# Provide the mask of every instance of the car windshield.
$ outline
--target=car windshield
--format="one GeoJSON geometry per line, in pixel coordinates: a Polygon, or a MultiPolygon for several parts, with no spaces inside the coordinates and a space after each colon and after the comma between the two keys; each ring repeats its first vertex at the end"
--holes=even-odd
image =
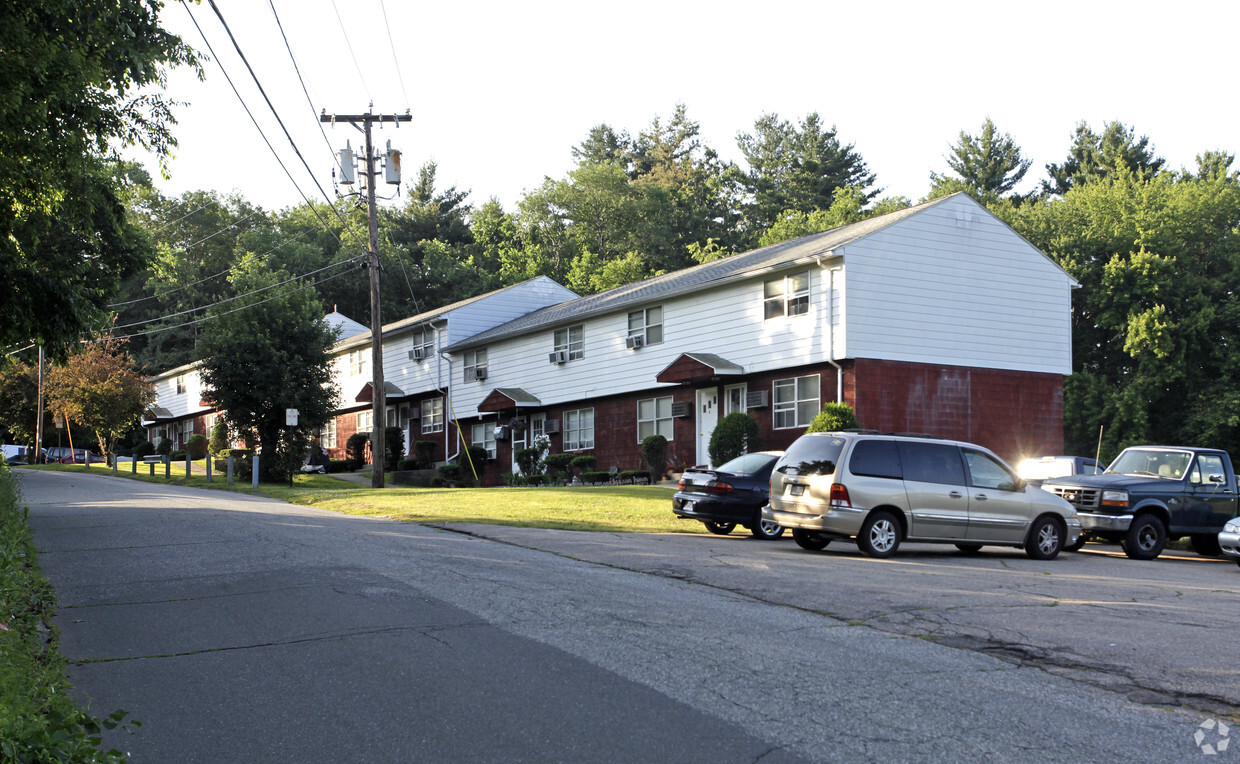
{"type": "Polygon", "coordinates": [[[829,475],[835,472],[837,462],[846,442],[845,438],[840,437],[808,435],[803,436],[793,443],[775,470],[784,474],[819,475],[829,475]]]}
{"type": "Polygon", "coordinates": [[[752,453],[737,457],[716,468],[717,471],[740,475],[749,475],[757,473],[766,468],[778,458],[778,454],[752,453]]]}
{"type": "Polygon", "coordinates": [[[1193,453],[1184,451],[1144,449],[1130,449],[1125,451],[1108,466],[1106,473],[1153,477],[1171,480],[1179,480],[1183,477],[1191,462],[1193,453]]]}

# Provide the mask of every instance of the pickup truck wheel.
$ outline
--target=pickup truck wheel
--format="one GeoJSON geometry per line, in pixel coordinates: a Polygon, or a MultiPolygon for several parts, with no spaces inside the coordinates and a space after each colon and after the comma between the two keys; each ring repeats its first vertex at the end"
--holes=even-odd
{"type": "Polygon", "coordinates": [[[765,540],[772,540],[780,538],[784,532],[784,528],[773,521],[764,520],[762,517],[761,509],[756,511],[756,516],[750,527],[751,535],[755,538],[765,540]]]}
{"type": "Polygon", "coordinates": [[[1134,519],[1129,529],[1121,539],[1121,546],[1128,557],[1133,559],[1150,560],[1157,558],[1164,549],[1166,541],[1166,531],[1160,519],[1151,514],[1143,514],[1134,519]]]}
{"type": "Polygon", "coordinates": [[[821,534],[798,528],[794,528],[792,532],[794,542],[803,549],[814,551],[818,551],[826,548],[830,542],[830,538],[821,534]]]}
{"type": "Polygon", "coordinates": [[[1212,557],[1220,557],[1222,553],[1217,534],[1194,534],[1190,536],[1190,544],[1193,549],[1198,555],[1212,557]]]}
{"type": "Polygon", "coordinates": [[[1062,548],[1066,533],[1059,520],[1054,517],[1048,515],[1040,517],[1032,524],[1025,545],[1026,555],[1036,560],[1052,560],[1058,555],[1062,548]]]}
{"type": "Polygon", "coordinates": [[[857,539],[857,544],[861,551],[868,556],[879,558],[886,558],[892,556],[899,547],[901,530],[899,523],[890,512],[883,510],[871,514],[862,526],[857,539]]]}
{"type": "Polygon", "coordinates": [[[729,523],[709,521],[703,521],[704,525],[709,532],[718,535],[728,535],[735,527],[736,523],[729,523]]]}

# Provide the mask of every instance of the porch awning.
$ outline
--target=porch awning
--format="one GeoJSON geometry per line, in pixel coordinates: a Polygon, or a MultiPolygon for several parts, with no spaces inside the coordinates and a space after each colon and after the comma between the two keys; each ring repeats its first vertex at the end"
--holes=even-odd
{"type": "Polygon", "coordinates": [[[713,381],[723,376],[736,376],[744,373],[743,367],[714,354],[695,352],[683,353],[664,369],[656,375],[656,381],[662,383],[686,383],[695,384],[713,381]]]}
{"type": "Polygon", "coordinates": [[[158,406],[153,406],[144,413],[144,422],[155,422],[163,420],[170,420],[174,418],[172,413],[168,409],[158,406]]]}
{"type": "Polygon", "coordinates": [[[519,388],[496,388],[491,391],[477,407],[480,412],[496,412],[508,409],[515,409],[537,407],[542,405],[539,399],[531,394],[519,388]]]}
{"type": "MultiPolygon", "coordinates": [[[[355,401],[361,403],[366,403],[373,402],[373,386],[371,382],[366,382],[357,395],[355,401]]],[[[393,384],[385,380],[384,384],[385,396],[387,399],[404,397],[405,393],[393,384]]]]}

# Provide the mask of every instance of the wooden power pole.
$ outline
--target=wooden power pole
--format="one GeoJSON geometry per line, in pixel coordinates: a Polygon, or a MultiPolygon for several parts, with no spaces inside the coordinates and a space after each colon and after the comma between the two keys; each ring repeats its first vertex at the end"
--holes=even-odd
{"type": "Polygon", "coordinates": [[[348,122],[363,131],[365,138],[364,175],[366,179],[367,209],[369,233],[369,249],[367,263],[370,278],[372,375],[372,427],[371,438],[372,464],[372,488],[384,488],[386,401],[382,354],[382,328],[380,304],[380,267],[378,255],[378,232],[376,199],[377,159],[372,140],[372,124],[408,122],[412,119],[411,115],[376,115],[368,112],[362,115],[321,115],[321,123],[348,122]]]}

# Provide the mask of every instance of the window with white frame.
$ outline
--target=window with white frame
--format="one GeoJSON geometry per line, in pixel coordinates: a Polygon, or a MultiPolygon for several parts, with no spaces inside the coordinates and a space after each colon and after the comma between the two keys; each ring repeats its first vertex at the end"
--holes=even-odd
{"type": "Polygon", "coordinates": [[[189,419],[185,421],[184,432],[183,430],[186,441],[194,432],[194,419],[189,419]]]}
{"type": "Polygon", "coordinates": [[[663,314],[661,305],[628,313],[628,337],[635,337],[639,336],[643,338],[645,344],[655,344],[663,342],[663,314]]]}
{"type": "Polygon", "coordinates": [[[488,460],[497,458],[495,432],[495,423],[487,422],[479,424],[472,425],[472,436],[471,441],[472,445],[484,448],[486,451],[488,460]]]}
{"type": "Polygon", "coordinates": [[[356,417],[356,431],[362,433],[368,433],[372,431],[373,427],[373,411],[358,411],[356,417]]]}
{"type": "Polygon", "coordinates": [[[420,350],[418,357],[423,359],[430,358],[433,352],[434,338],[434,332],[430,327],[425,327],[414,332],[412,336],[413,346],[414,350],[420,350]]]}
{"type": "Polygon", "coordinates": [[[746,401],[747,385],[743,384],[726,386],[724,392],[724,415],[735,413],[747,413],[747,408],[746,401]]]}
{"type": "Polygon", "coordinates": [[[673,425],[672,410],[673,396],[662,397],[639,400],[637,406],[638,418],[638,443],[642,442],[648,436],[657,434],[662,436],[669,441],[673,440],[674,429],[673,425]]]}
{"type": "Polygon", "coordinates": [[[764,319],[801,315],[808,313],[809,298],[810,272],[807,270],[764,282],[764,319]]]}
{"type": "Polygon", "coordinates": [[[320,429],[320,446],[325,449],[333,449],[337,447],[337,426],[336,419],[333,417],[326,422],[320,429]]]}
{"type": "Polygon", "coordinates": [[[553,351],[558,352],[564,352],[569,361],[584,358],[584,333],[583,324],[562,329],[555,330],[553,351]]]}
{"type": "Polygon", "coordinates": [[[438,397],[421,401],[421,432],[425,434],[441,432],[444,430],[444,401],[443,397],[438,397]]]}
{"type": "Polygon", "coordinates": [[[594,408],[588,408],[563,412],[563,447],[565,451],[594,448],[594,408]]]}
{"type": "Polygon", "coordinates": [[[360,376],[366,373],[366,350],[353,350],[348,353],[348,363],[350,376],[360,376]]]}
{"type": "Polygon", "coordinates": [[[400,420],[398,407],[394,406],[387,406],[385,410],[386,427],[399,427],[403,425],[400,420]]]}
{"type": "Polygon", "coordinates": [[[800,377],[774,381],[773,400],[774,429],[785,429],[807,427],[821,410],[820,397],[820,375],[808,375],[800,377]]]}
{"type": "Polygon", "coordinates": [[[174,380],[176,392],[178,394],[185,394],[187,391],[186,383],[184,375],[177,375],[174,380]]]}
{"type": "Polygon", "coordinates": [[[464,380],[468,382],[486,376],[487,366],[487,349],[482,349],[466,351],[464,354],[464,380]]]}

